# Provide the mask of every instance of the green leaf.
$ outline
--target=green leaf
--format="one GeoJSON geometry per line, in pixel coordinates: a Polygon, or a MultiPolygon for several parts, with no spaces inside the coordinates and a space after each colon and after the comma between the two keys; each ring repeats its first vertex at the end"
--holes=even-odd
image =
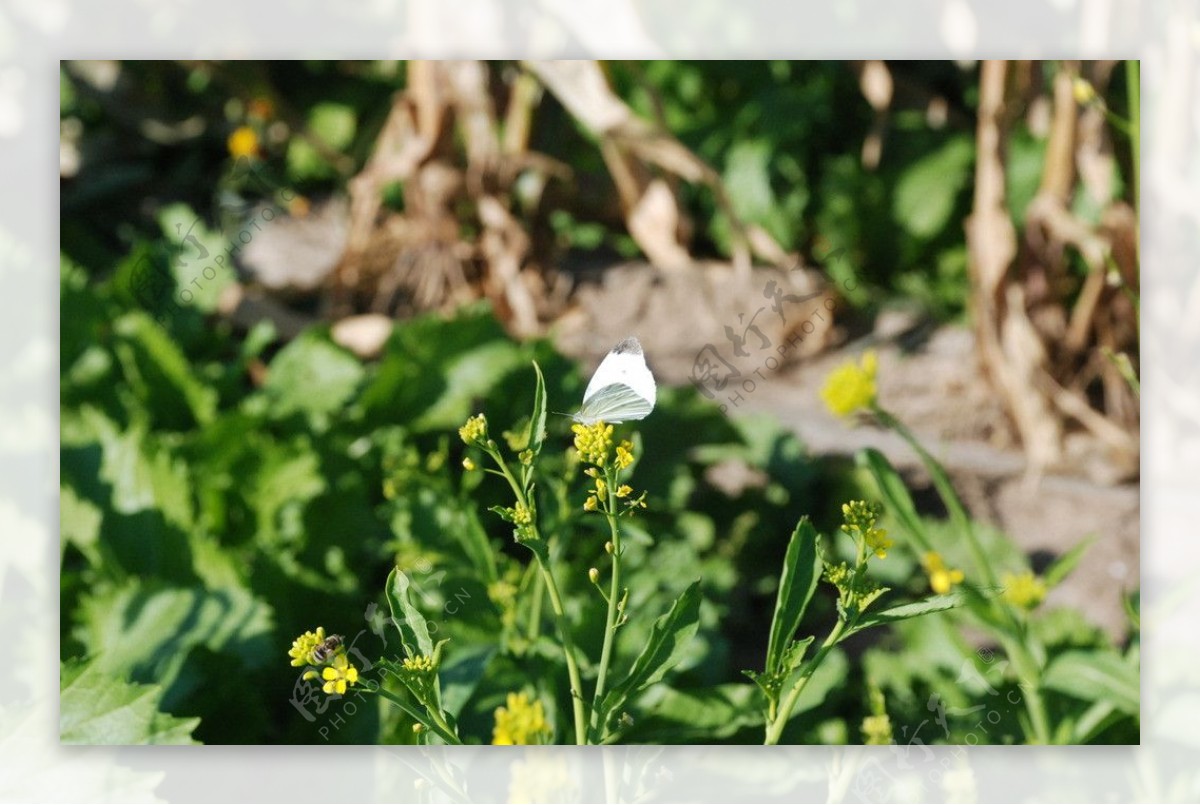
{"type": "Polygon", "coordinates": [[[766,670],[768,674],[790,670],[784,667],[785,655],[789,654],[788,648],[799,627],[806,609],[816,589],[822,566],[818,554],[818,535],[806,516],[800,519],[792,534],[786,553],[768,644],[766,670]]]}
{"type": "Polygon", "coordinates": [[[676,690],[663,685],[649,692],[636,703],[639,713],[634,724],[621,739],[633,743],[654,743],[677,744],[706,743],[728,739],[740,730],[758,726],[760,731],[764,713],[755,706],[753,696],[754,688],[743,684],[727,684],[713,687],[688,690],[676,690]]]}
{"type": "Polygon", "coordinates": [[[264,389],[275,417],[282,418],[298,412],[313,416],[325,416],[340,410],[355,395],[365,372],[360,362],[349,353],[315,332],[310,332],[297,338],[280,351],[271,363],[264,389]]]}
{"type": "Polygon", "coordinates": [[[933,596],[923,600],[893,607],[885,610],[864,615],[855,626],[844,634],[843,639],[871,627],[906,620],[928,614],[953,609],[966,603],[966,596],[958,591],[950,594],[933,596]]]}
{"type": "Polygon", "coordinates": [[[1049,589],[1054,588],[1069,576],[1079,564],[1087,550],[1096,541],[1096,536],[1093,535],[1082,540],[1048,566],[1043,575],[1043,579],[1049,589]]]}
{"type": "Polygon", "coordinates": [[[533,364],[536,375],[535,397],[533,410],[529,425],[528,448],[533,454],[535,458],[539,455],[546,436],[547,396],[543,374],[538,364],[535,360],[533,364]]]}
{"type": "Polygon", "coordinates": [[[142,311],[133,311],[119,318],[112,327],[116,336],[114,347],[127,383],[140,399],[159,427],[182,430],[211,422],[217,407],[217,393],[198,379],[198,373],[166,331],[142,311]]]}
{"type": "Polygon", "coordinates": [[[608,692],[600,706],[602,720],[606,718],[616,710],[632,695],[660,681],[665,675],[680,659],[688,642],[698,630],[700,598],[698,579],[690,585],[674,602],[670,610],[654,622],[647,644],[635,661],[628,676],[608,692]]]}
{"type": "Polygon", "coordinates": [[[405,648],[415,654],[433,656],[433,643],[428,631],[427,620],[412,601],[412,583],[407,574],[397,568],[393,568],[388,578],[386,588],[387,598],[393,621],[400,633],[401,641],[405,648]]]}
{"type": "Polygon", "coordinates": [[[928,239],[940,234],[949,223],[958,197],[970,179],[970,171],[974,158],[974,149],[971,139],[965,136],[955,136],[943,145],[910,165],[900,177],[895,186],[892,210],[893,217],[911,234],[917,238],[928,239]]]}
{"type": "Polygon", "coordinates": [[[132,684],[102,673],[95,662],[73,662],[62,664],[60,672],[60,741],[65,744],[113,745],[158,744],[191,745],[198,743],[190,737],[201,720],[197,718],[178,718],[159,711],[162,688],[156,685],[132,684]]]}
{"type": "Polygon", "coordinates": [[[1138,715],[1140,703],[1140,676],[1138,667],[1124,658],[1110,651],[1091,651],[1076,650],[1063,653],[1051,662],[1043,677],[1042,684],[1044,688],[1087,701],[1107,701],[1123,712],[1132,715],[1138,715]]]}
{"type": "Polygon", "coordinates": [[[228,657],[228,674],[236,674],[244,668],[263,667],[277,656],[278,647],[270,644],[274,627],[271,608],[242,587],[215,589],[169,587],[134,581],[120,587],[99,589],[84,597],[79,605],[77,635],[101,672],[141,682],[152,682],[163,685],[169,704],[187,692],[171,688],[193,649],[200,647],[228,657]]]}

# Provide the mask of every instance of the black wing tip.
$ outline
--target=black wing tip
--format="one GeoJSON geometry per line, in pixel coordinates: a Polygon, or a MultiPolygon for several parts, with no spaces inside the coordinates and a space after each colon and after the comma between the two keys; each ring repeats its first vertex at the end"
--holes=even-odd
{"type": "Polygon", "coordinates": [[[643,352],[640,343],[637,338],[632,336],[624,339],[617,344],[610,352],[617,354],[630,354],[641,355],[643,352]]]}

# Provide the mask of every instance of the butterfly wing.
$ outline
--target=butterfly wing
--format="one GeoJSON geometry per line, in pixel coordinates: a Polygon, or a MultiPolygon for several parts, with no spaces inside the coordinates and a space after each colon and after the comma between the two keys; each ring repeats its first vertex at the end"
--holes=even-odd
{"type": "Polygon", "coordinates": [[[585,425],[591,425],[598,421],[613,423],[644,419],[652,410],[654,403],[642,396],[630,386],[623,383],[613,383],[599,389],[586,398],[580,411],[574,417],[575,421],[585,425]]]}

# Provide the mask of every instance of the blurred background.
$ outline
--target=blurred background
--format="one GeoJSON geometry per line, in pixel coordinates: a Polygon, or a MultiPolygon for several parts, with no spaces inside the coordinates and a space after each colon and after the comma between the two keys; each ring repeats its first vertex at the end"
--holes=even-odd
{"type": "MultiPolygon", "coordinates": [[[[305,628],[365,629],[390,563],[449,574],[429,585],[432,609],[462,590],[481,603],[478,613],[446,624],[465,646],[503,625],[506,605],[435,536],[449,528],[486,528],[500,545],[504,529],[461,521],[454,428],[477,409],[506,424],[526,414],[533,357],[547,369],[552,409],[574,411],[588,373],[619,338],[637,334],[664,392],[638,476],[659,506],[644,560],[666,572],[649,586],[665,597],[689,573],[710,579],[714,597],[690,673],[698,683],[727,684],[740,670],[730,657],[757,654],[787,533],[801,512],[832,522],[838,503],[861,486],[848,455],[870,444],[902,468],[929,518],[943,516],[915,457],[883,432],[834,419],[816,394],[830,368],[870,347],[880,354],[880,398],[936,449],[977,519],[995,531],[996,560],[1044,566],[1086,536],[1097,538],[1075,574],[1049,597],[1065,613],[1052,627],[1068,643],[1123,641],[1128,628],[1123,597],[1138,581],[1138,64],[1133,62],[579,62],[64,62],[61,69],[62,659],[87,672],[161,685],[161,711],[199,720],[192,737],[209,742],[319,742],[330,738],[294,706],[285,648],[305,628]]],[[[865,702],[829,691],[807,742],[847,741],[865,702]]],[[[883,647],[863,646],[866,670],[888,668],[898,701],[921,711],[922,669],[889,667],[883,647]]],[[[371,711],[331,737],[342,742],[400,740],[398,725],[371,711]]],[[[898,585],[920,570],[900,558],[889,567],[898,585]]],[[[650,723],[641,740],[662,740],[676,726],[650,723]]]]}

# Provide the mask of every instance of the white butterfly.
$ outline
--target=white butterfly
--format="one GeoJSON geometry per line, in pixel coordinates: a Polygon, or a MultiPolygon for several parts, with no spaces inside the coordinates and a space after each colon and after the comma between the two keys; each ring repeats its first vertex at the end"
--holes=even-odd
{"type": "Polygon", "coordinates": [[[581,410],[572,417],[577,422],[588,426],[600,421],[615,423],[644,419],[652,410],[656,401],[656,383],[646,364],[640,343],[635,337],[629,337],[618,343],[601,362],[586,389],[581,410]]]}

